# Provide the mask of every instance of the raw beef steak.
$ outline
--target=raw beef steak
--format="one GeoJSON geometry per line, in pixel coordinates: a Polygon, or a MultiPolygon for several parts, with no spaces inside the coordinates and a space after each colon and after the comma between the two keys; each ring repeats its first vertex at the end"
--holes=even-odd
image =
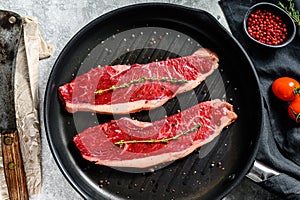
{"type": "Polygon", "coordinates": [[[208,143],[221,133],[222,129],[229,125],[237,119],[236,115],[231,104],[217,99],[200,103],[193,107],[174,115],[155,122],[143,122],[124,117],[118,120],[114,120],[94,127],[90,127],[81,133],[76,135],[73,140],[84,158],[97,164],[116,167],[146,168],[167,162],[176,160],[186,156],[201,146],[208,143]]]}
{"type": "Polygon", "coordinates": [[[159,107],[177,94],[191,90],[197,86],[218,67],[218,58],[216,54],[205,48],[201,48],[190,56],[171,59],[145,64],[121,65],[99,67],[95,68],[84,74],[77,77],[69,83],[59,87],[59,94],[68,112],[73,113],[77,111],[88,111],[107,114],[119,114],[132,113],[144,110],[148,110],[159,107]]]}

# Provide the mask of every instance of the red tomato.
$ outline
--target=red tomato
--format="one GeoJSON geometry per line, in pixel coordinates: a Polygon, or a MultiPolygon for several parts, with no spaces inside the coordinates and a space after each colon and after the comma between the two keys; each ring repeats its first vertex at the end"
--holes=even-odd
{"type": "Polygon", "coordinates": [[[295,97],[295,100],[290,103],[288,107],[288,113],[291,118],[298,123],[300,123],[300,98],[298,95],[296,99],[295,97]]]}
{"type": "Polygon", "coordinates": [[[293,101],[295,98],[295,92],[300,86],[299,82],[294,79],[287,77],[282,77],[275,80],[272,85],[272,90],[276,97],[282,100],[287,101],[293,101]]]}

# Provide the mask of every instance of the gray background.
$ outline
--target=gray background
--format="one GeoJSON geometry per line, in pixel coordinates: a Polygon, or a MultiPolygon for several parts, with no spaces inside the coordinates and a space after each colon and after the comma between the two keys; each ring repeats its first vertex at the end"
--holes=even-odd
{"type": "MultiPolygon", "coordinates": [[[[0,2],[0,9],[13,11],[23,16],[36,16],[39,21],[40,30],[43,37],[48,43],[54,46],[55,50],[54,54],[51,58],[40,61],[40,79],[39,83],[40,105],[41,130],[42,144],[42,194],[30,198],[36,200],[48,200],[83,199],[70,185],[61,173],[54,160],[49,148],[45,133],[43,117],[43,112],[44,94],[49,74],[56,59],[63,48],[73,35],[89,22],[103,14],[120,7],[137,3],[150,2],[162,2],[173,3],[195,8],[203,9],[209,12],[218,19],[221,24],[228,28],[226,21],[218,4],[218,0],[168,0],[158,1],[136,0],[78,0],[80,1],[68,0],[63,1],[55,0],[8,0],[0,2]]],[[[243,199],[279,199],[279,198],[267,192],[246,178],[244,178],[239,186],[232,191],[224,200],[243,199]]]]}

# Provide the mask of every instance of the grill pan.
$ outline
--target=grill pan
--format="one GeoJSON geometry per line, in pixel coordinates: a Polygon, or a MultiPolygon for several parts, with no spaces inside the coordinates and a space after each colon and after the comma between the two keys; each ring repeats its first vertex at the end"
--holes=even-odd
{"type": "Polygon", "coordinates": [[[56,60],[48,81],[45,97],[45,123],[48,141],[52,152],[57,163],[64,175],[73,187],[86,199],[219,199],[223,197],[235,187],[251,168],[257,149],[258,140],[262,129],[262,99],[258,83],[258,79],[251,62],[246,53],[236,40],[223,28],[215,18],[205,11],[171,4],[159,3],[145,3],[128,6],[118,9],[99,17],[81,29],[69,42],[56,60]],[[85,112],[79,112],[72,114],[66,112],[58,97],[58,87],[70,81],[75,77],[99,65],[146,63],[157,60],[190,55],[200,47],[208,48],[217,53],[220,59],[219,68],[207,79],[192,91],[177,96],[161,107],[150,111],[144,111],[128,116],[144,121],[152,121],[161,119],[167,115],[175,114],[179,110],[184,110],[199,102],[217,98],[223,99],[232,104],[239,117],[237,121],[229,127],[224,129],[221,135],[209,144],[201,148],[184,158],[150,172],[145,171],[136,173],[93,164],[83,159],[72,140],[75,135],[89,127],[121,117],[117,115],[102,115],[85,112]]]}

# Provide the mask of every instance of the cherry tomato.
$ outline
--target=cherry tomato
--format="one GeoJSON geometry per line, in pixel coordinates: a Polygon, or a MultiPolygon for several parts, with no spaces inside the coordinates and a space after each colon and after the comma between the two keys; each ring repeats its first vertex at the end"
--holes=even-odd
{"type": "Polygon", "coordinates": [[[295,100],[291,102],[288,107],[288,113],[291,118],[298,123],[300,123],[300,98],[298,95],[297,98],[293,99],[295,100]]]}
{"type": "Polygon", "coordinates": [[[287,77],[280,77],[273,82],[272,86],[272,90],[276,97],[282,100],[287,101],[292,101],[294,100],[296,95],[295,92],[300,86],[299,82],[294,79],[287,77]]]}

